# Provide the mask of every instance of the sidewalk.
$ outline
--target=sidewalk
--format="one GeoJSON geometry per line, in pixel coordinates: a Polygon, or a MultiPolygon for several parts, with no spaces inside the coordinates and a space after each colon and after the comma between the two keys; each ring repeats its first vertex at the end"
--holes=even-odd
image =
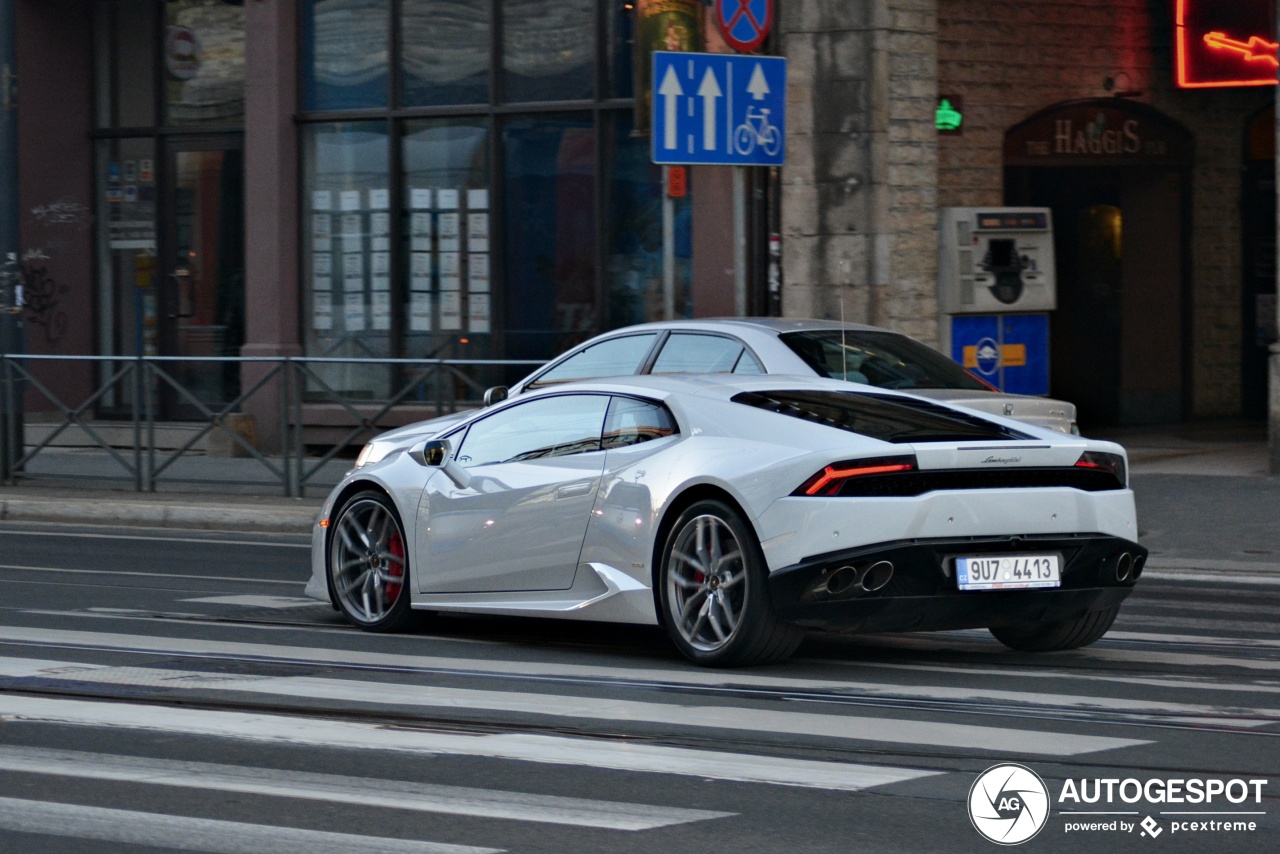
{"type": "MultiPolygon", "coordinates": [[[[1198,573],[1273,574],[1280,579],[1280,477],[1268,476],[1265,425],[1226,422],[1157,428],[1129,428],[1110,431],[1099,437],[1121,442],[1129,453],[1142,543],[1152,551],[1147,567],[1153,574],[1175,572],[1184,577],[1198,573]]],[[[335,483],[351,462],[335,460],[305,498],[284,498],[278,485],[267,483],[238,487],[235,493],[195,485],[164,484],[160,493],[131,492],[131,483],[76,479],[75,472],[104,471],[105,461],[83,452],[47,459],[46,464],[59,478],[0,489],[0,520],[308,534],[322,502],[327,483],[335,483]]],[[[227,467],[244,468],[245,479],[260,477],[261,465],[252,460],[206,458],[191,470],[218,468],[225,478],[227,467]]]]}

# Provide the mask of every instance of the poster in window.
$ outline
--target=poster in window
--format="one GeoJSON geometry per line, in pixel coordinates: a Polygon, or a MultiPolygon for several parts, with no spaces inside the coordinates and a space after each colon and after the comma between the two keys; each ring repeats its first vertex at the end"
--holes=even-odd
{"type": "Polygon", "coordinates": [[[410,191],[410,207],[414,210],[430,210],[433,206],[432,195],[432,190],[427,188],[412,188],[410,191]]]}
{"type": "Polygon", "coordinates": [[[358,211],[362,209],[362,193],[358,190],[347,190],[340,193],[341,210],[345,212],[358,211]]]}
{"type": "Polygon", "coordinates": [[[432,328],[432,299],[430,293],[416,292],[410,293],[410,332],[430,332],[432,328]]]}
{"type": "Polygon", "coordinates": [[[489,251],[489,218],[487,213],[470,213],[467,215],[468,221],[468,251],[475,253],[489,251]]]}
{"type": "Polygon", "coordinates": [[[313,255],[312,276],[314,290],[327,291],[331,289],[332,264],[332,255],[328,252],[315,252],[313,255]]]}
{"type": "Polygon", "coordinates": [[[453,331],[462,329],[461,298],[461,291],[442,291],[440,295],[440,329],[453,331]]]}
{"type": "Polygon", "coordinates": [[[389,191],[385,188],[368,189],[368,206],[371,211],[389,210],[389,191]]]}
{"type": "Polygon", "coordinates": [[[364,273],[364,256],[360,253],[351,253],[343,255],[344,289],[349,292],[355,291],[362,292],[365,284],[364,273]]]}
{"type": "Polygon", "coordinates": [[[332,330],[332,302],[331,293],[327,291],[320,291],[313,294],[312,313],[312,327],[317,330],[332,330]]]}
{"type": "Polygon", "coordinates": [[[411,215],[410,225],[411,235],[411,249],[416,252],[422,251],[429,252],[432,248],[431,244],[432,238],[432,213],[416,212],[411,215]]]}
{"type": "Polygon", "coordinates": [[[438,226],[439,234],[439,247],[441,252],[457,252],[460,248],[460,214],[453,212],[439,214],[438,226]]]}
{"type": "Polygon", "coordinates": [[[428,252],[412,252],[410,273],[411,291],[431,291],[432,263],[432,254],[428,252]]]}
{"type": "Polygon", "coordinates": [[[487,294],[490,290],[490,273],[489,254],[477,253],[469,256],[468,275],[468,290],[473,293],[482,292],[487,294]]]}
{"type": "Polygon", "coordinates": [[[388,331],[391,327],[391,295],[389,291],[373,291],[372,296],[372,329],[376,331],[388,331]]]}
{"type": "Polygon", "coordinates": [[[457,189],[442,189],[437,192],[437,200],[438,208],[442,210],[456,210],[459,206],[459,194],[457,189]]]}
{"type": "Polygon", "coordinates": [[[390,252],[373,252],[371,256],[371,286],[373,291],[390,291],[390,252]]]}
{"type": "Polygon", "coordinates": [[[489,206],[487,189],[471,189],[467,190],[467,207],[471,210],[487,209],[489,206]]]}
{"type": "Polygon", "coordinates": [[[341,215],[341,234],[343,251],[350,253],[360,251],[362,242],[363,215],[358,213],[349,213],[341,215]]]}
{"type": "Polygon", "coordinates": [[[347,292],[344,296],[344,325],[347,332],[357,332],[365,330],[366,322],[364,294],[360,292],[347,292]]]}
{"type": "Polygon", "coordinates": [[[471,293],[469,296],[468,313],[469,330],[477,333],[488,333],[490,329],[490,295],[486,293],[471,293]]]}
{"type": "Polygon", "coordinates": [[[330,240],[332,236],[332,215],[325,213],[317,213],[313,214],[312,221],[313,226],[312,233],[314,240],[318,243],[326,242],[330,240]]]}
{"type": "Polygon", "coordinates": [[[319,190],[313,191],[312,198],[312,207],[314,211],[330,211],[332,208],[332,192],[327,190],[319,190]]]}
{"type": "Polygon", "coordinates": [[[390,214],[386,212],[374,212],[370,216],[371,249],[376,252],[390,252],[390,214]]]}
{"type": "Polygon", "coordinates": [[[461,289],[460,263],[460,252],[440,252],[440,286],[442,290],[456,291],[461,289]]]}

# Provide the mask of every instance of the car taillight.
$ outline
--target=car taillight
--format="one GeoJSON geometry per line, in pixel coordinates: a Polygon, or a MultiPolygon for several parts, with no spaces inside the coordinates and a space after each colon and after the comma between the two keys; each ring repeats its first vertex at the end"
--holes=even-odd
{"type": "Polygon", "coordinates": [[[1107,472],[1113,475],[1122,486],[1127,485],[1125,459],[1120,455],[1102,452],[1086,451],[1075,464],[1076,468],[1088,469],[1107,472]]]}
{"type": "Polygon", "coordinates": [[[805,481],[793,494],[797,495],[818,496],[838,495],[844,482],[856,478],[915,471],[917,467],[916,457],[909,455],[886,457],[846,461],[831,464],[805,481]]]}

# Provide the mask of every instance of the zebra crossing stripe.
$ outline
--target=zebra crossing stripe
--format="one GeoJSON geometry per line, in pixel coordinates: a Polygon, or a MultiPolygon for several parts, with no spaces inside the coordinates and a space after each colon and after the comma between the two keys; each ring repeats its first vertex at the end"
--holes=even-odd
{"type": "Polygon", "coordinates": [[[77,751],[0,745],[0,770],[23,773],[292,798],[413,811],[629,831],[639,831],[736,815],[732,813],[428,784],[407,780],[385,780],[267,768],[101,754],[77,751]]]}
{"type": "Polygon", "coordinates": [[[770,733],[822,738],[1010,752],[1025,755],[1070,756],[1146,744],[1144,740],[982,726],[971,724],[717,705],[689,705],[586,696],[468,689],[327,678],[258,676],[153,668],[120,667],[0,658],[0,674],[29,678],[167,689],[209,689],[298,699],[305,698],[366,706],[371,704],[419,708],[479,710],[572,719],[678,724],[681,728],[714,729],[752,733],[770,733]]]}
{"type": "Polygon", "coordinates": [[[8,831],[115,842],[128,845],[234,854],[252,851],[256,854],[352,854],[497,854],[501,849],[357,835],[78,805],[0,797],[0,828],[8,831]]]}
{"type": "Polygon", "coordinates": [[[0,717],[12,720],[175,733],[321,748],[386,750],[426,755],[455,755],[561,765],[584,766],[620,771],[662,773],[710,779],[846,791],[854,791],[938,775],[941,771],[798,759],[590,739],[524,734],[470,735],[343,721],[321,720],[279,715],[197,710],[115,702],[109,703],[0,694],[0,717]]]}

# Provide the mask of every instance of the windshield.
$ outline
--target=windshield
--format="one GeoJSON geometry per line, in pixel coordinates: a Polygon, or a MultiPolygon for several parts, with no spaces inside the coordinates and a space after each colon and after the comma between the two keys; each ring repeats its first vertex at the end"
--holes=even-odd
{"type": "Polygon", "coordinates": [[[829,330],[784,333],[779,338],[820,376],[891,389],[957,389],[977,391],[992,390],[954,362],[926,345],[898,333],[847,329],[844,333],[837,329],[829,330]]]}

